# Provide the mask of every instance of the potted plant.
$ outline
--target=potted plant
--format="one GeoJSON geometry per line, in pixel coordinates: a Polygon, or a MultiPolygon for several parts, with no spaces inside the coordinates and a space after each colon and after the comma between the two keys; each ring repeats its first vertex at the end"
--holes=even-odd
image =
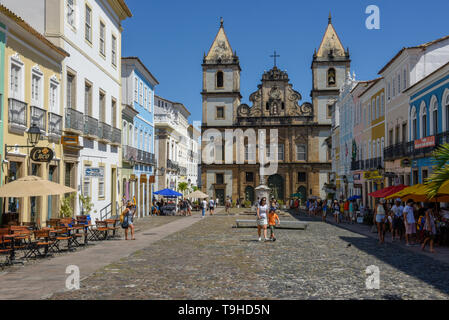
{"type": "MultiPolygon", "coordinates": [[[[91,217],[90,216],[92,209],[94,205],[92,201],[90,196],[85,196],[81,194],[79,196],[80,203],[81,201],[81,214],[87,216],[87,220],[88,222],[91,221],[91,217]]],[[[98,212],[95,209],[94,213],[98,212]]]]}
{"type": "Polygon", "coordinates": [[[72,193],[68,196],[62,197],[60,209],[59,213],[61,218],[68,218],[73,216],[73,205],[72,205],[75,195],[76,194],[72,193]]]}
{"type": "Polygon", "coordinates": [[[244,201],[244,204],[245,208],[250,208],[251,206],[251,202],[249,200],[245,200],[247,201],[244,201]]]}

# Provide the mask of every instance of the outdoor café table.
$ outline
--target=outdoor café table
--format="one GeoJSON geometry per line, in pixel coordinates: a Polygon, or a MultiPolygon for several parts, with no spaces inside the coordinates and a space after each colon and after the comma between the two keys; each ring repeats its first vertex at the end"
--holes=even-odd
{"type": "Polygon", "coordinates": [[[15,260],[15,242],[18,237],[22,235],[18,234],[10,234],[8,235],[3,235],[4,239],[10,239],[11,241],[11,247],[10,260],[10,264],[18,263],[22,263],[23,265],[23,262],[15,260]]]}
{"type": "Polygon", "coordinates": [[[88,243],[88,230],[89,226],[88,224],[80,223],[76,222],[78,223],[73,227],[77,234],[79,234],[79,231],[82,230],[83,230],[84,239],[84,243],[81,245],[87,245],[88,243]]]}
{"type": "Polygon", "coordinates": [[[112,237],[114,238],[116,235],[116,227],[118,222],[120,222],[120,219],[109,219],[105,220],[105,221],[107,225],[111,224],[113,229],[113,232],[112,237]]]}
{"type": "MultiPolygon", "coordinates": [[[[67,237],[69,238],[68,243],[68,251],[74,250],[75,249],[71,247],[71,243],[75,242],[79,245],[80,244],[75,241],[72,236],[72,232],[73,228],[67,227],[64,228],[67,229],[67,237]]],[[[56,229],[54,232],[57,234],[66,234],[65,230],[63,229],[56,229]]]]}

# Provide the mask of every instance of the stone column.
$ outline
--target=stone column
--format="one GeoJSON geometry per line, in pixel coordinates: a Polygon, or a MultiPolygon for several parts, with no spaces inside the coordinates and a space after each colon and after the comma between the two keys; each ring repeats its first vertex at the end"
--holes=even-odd
{"type": "Polygon", "coordinates": [[[141,208],[140,195],[140,179],[139,177],[135,183],[136,193],[137,213],[137,217],[141,218],[140,217],[141,208]]]}

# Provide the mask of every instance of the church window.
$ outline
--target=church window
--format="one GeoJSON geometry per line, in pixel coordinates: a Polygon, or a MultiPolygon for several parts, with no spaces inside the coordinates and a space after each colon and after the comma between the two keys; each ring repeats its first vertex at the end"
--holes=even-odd
{"type": "Polygon", "coordinates": [[[224,119],[224,107],[222,106],[218,106],[216,109],[216,118],[219,119],[224,119]]]}
{"type": "Polygon", "coordinates": [[[216,87],[219,88],[223,88],[224,86],[224,75],[222,71],[218,71],[216,74],[216,87]]]}
{"type": "Polygon", "coordinates": [[[296,160],[299,161],[306,161],[306,145],[302,144],[297,144],[296,147],[296,160]]]}
{"type": "Polygon", "coordinates": [[[306,172],[298,172],[298,182],[306,182],[306,172]]]}
{"type": "Polygon", "coordinates": [[[216,184],[222,185],[223,183],[224,185],[224,174],[222,173],[217,173],[216,176],[216,184]]]}
{"type": "Polygon", "coordinates": [[[280,161],[284,161],[284,144],[279,144],[278,147],[278,160],[280,161]]]}
{"type": "Polygon", "coordinates": [[[282,102],[281,109],[284,110],[285,108],[285,104],[286,103],[282,102]]]}
{"type": "Polygon", "coordinates": [[[335,86],[336,84],[336,75],[335,70],[334,68],[330,68],[327,73],[327,78],[328,86],[335,86]]]}
{"type": "Polygon", "coordinates": [[[246,182],[253,182],[254,180],[254,173],[252,172],[246,172],[246,182]]]}
{"type": "Polygon", "coordinates": [[[327,105],[327,117],[328,119],[332,118],[332,105],[327,105]]]}
{"type": "Polygon", "coordinates": [[[266,110],[269,111],[269,106],[270,108],[268,101],[266,104],[266,110]]]}

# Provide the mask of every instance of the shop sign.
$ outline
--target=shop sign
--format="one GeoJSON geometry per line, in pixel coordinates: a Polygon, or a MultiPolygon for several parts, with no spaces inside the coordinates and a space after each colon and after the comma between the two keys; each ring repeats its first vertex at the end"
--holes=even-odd
{"type": "Polygon", "coordinates": [[[368,180],[372,180],[383,179],[383,176],[380,175],[378,171],[371,171],[369,172],[364,172],[364,179],[368,180]]]}
{"type": "Polygon", "coordinates": [[[150,176],[149,179],[149,183],[155,183],[155,176],[153,175],[154,176],[150,176]]]}
{"type": "Polygon", "coordinates": [[[354,175],[353,176],[353,180],[355,181],[360,180],[361,175],[360,174],[356,174],[354,175]]]}
{"type": "Polygon", "coordinates": [[[354,184],[354,188],[361,189],[362,189],[363,185],[362,187],[362,184],[354,184]]]}
{"type": "Polygon", "coordinates": [[[100,167],[101,168],[96,168],[89,167],[85,168],[85,176],[88,177],[99,177],[104,178],[104,168],[100,167]]]}
{"type": "Polygon", "coordinates": [[[402,168],[407,167],[411,166],[410,165],[410,160],[408,159],[404,159],[402,160],[401,161],[401,166],[402,168]]]}
{"type": "Polygon", "coordinates": [[[147,181],[147,176],[145,174],[141,174],[140,177],[140,182],[142,183],[146,183],[147,181]]]}
{"type": "Polygon", "coordinates": [[[36,147],[31,150],[30,155],[31,160],[37,162],[48,162],[52,161],[54,157],[54,153],[52,149],[45,147],[36,147]]]}
{"type": "Polygon", "coordinates": [[[130,181],[136,181],[137,179],[135,174],[131,174],[130,177],[130,181]]]}
{"type": "Polygon", "coordinates": [[[435,136],[429,136],[431,137],[426,137],[419,140],[415,140],[415,149],[420,149],[428,147],[434,147],[435,145],[435,136]]]}
{"type": "Polygon", "coordinates": [[[72,135],[68,136],[62,136],[61,139],[61,143],[62,145],[71,146],[78,146],[79,144],[79,137],[76,135],[72,135]]]}

